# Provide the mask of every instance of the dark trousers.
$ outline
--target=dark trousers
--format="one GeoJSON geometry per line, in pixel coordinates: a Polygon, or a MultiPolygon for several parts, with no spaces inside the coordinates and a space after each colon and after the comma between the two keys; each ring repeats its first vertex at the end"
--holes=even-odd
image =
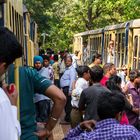
{"type": "Polygon", "coordinates": [[[47,122],[50,114],[50,109],[51,101],[49,100],[42,100],[40,101],[36,103],[35,102],[36,112],[36,121],[39,122],[47,122]]]}
{"type": "Polygon", "coordinates": [[[65,112],[66,114],[64,119],[66,120],[64,121],[70,122],[71,121],[70,118],[70,114],[72,109],[71,102],[71,95],[68,95],[69,91],[69,87],[68,86],[63,88],[62,88],[65,95],[67,99],[67,101],[65,107],[65,112]]]}
{"type": "Polygon", "coordinates": [[[60,83],[59,79],[55,79],[54,81],[54,85],[56,85],[59,89],[60,87],[60,83]]]}

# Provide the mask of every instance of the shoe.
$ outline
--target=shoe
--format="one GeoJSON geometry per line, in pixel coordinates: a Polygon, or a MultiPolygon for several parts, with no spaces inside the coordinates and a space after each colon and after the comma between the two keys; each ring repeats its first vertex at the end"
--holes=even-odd
{"type": "Polygon", "coordinates": [[[70,122],[64,121],[65,120],[59,122],[61,123],[59,124],[64,125],[70,125],[70,122]]]}

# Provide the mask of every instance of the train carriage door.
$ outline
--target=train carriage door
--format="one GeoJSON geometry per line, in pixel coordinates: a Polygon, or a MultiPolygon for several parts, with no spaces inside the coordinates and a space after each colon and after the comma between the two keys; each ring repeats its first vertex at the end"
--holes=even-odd
{"type": "Polygon", "coordinates": [[[135,69],[140,69],[140,34],[136,35],[134,37],[133,52],[133,61],[132,68],[135,69]]]}

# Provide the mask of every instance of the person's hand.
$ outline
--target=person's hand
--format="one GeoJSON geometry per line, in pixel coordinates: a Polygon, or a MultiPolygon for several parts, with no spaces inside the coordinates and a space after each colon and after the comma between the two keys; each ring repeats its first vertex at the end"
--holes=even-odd
{"type": "Polygon", "coordinates": [[[17,106],[18,94],[18,92],[17,92],[15,84],[10,84],[9,86],[6,84],[5,83],[2,87],[5,92],[7,95],[12,105],[17,106]]]}
{"type": "Polygon", "coordinates": [[[94,126],[95,128],[96,121],[92,120],[86,120],[88,121],[84,121],[80,123],[80,128],[84,130],[89,131],[93,130],[94,126]]]}
{"type": "Polygon", "coordinates": [[[48,131],[50,130],[44,129],[42,129],[38,131],[33,133],[38,136],[40,139],[40,140],[44,140],[50,136],[52,132],[48,131]]]}

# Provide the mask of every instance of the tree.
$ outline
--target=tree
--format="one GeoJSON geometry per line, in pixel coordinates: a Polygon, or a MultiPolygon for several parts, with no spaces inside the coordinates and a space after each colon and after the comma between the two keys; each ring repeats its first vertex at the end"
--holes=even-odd
{"type": "Polygon", "coordinates": [[[56,51],[62,49],[69,48],[73,42],[73,35],[76,33],[82,32],[88,30],[94,29],[101,28],[105,27],[107,25],[116,24],[140,17],[140,1],[138,0],[50,0],[29,0],[31,1],[24,0],[24,2],[27,6],[34,19],[35,19],[38,24],[40,33],[45,32],[50,35],[47,39],[46,47],[50,47],[56,50],[56,51]]]}

